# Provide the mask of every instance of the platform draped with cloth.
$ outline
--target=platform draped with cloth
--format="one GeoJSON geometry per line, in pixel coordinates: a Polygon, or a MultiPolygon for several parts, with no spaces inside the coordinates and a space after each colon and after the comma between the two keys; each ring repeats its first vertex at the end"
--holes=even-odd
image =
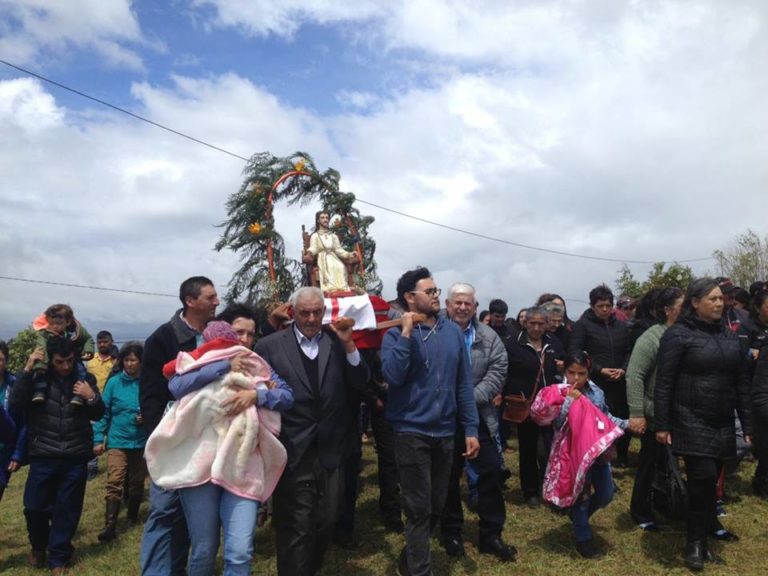
{"type": "Polygon", "coordinates": [[[359,295],[361,296],[333,297],[324,299],[326,309],[323,319],[323,324],[330,324],[338,318],[343,317],[355,319],[354,330],[372,330],[377,328],[377,322],[374,308],[368,295],[359,295]]]}

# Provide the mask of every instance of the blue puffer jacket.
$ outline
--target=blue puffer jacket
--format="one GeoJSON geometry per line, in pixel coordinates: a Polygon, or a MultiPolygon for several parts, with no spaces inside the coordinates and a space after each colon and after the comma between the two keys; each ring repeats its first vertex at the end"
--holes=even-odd
{"type": "Polygon", "coordinates": [[[466,437],[477,437],[479,420],[474,393],[471,368],[462,333],[454,322],[439,317],[434,328],[426,325],[415,325],[410,338],[402,337],[400,328],[392,328],[385,334],[382,345],[382,373],[388,385],[388,398],[386,406],[386,416],[396,432],[421,434],[436,437],[446,437],[455,435],[457,421],[462,424],[466,437]]]}
{"type": "Polygon", "coordinates": [[[141,424],[137,423],[136,418],[139,413],[139,377],[130,377],[122,371],[108,379],[103,394],[103,398],[106,409],[103,418],[93,425],[94,439],[95,445],[104,443],[106,435],[106,448],[131,449],[141,449],[145,446],[148,435],[146,430],[141,424]]]}

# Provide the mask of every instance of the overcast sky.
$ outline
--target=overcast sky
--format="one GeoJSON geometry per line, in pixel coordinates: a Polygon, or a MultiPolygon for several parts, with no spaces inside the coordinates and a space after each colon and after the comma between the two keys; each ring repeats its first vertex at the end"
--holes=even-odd
{"type": "MultiPolygon", "coordinates": [[[[763,1],[593,1],[283,0],[176,0],[169,2],[113,0],[0,0],[0,58],[246,157],[265,150],[282,157],[300,149],[312,154],[320,170],[333,166],[342,173],[342,188],[365,200],[455,227],[542,248],[626,261],[679,261],[707,257],[749,228],[765,235],[768,204],[768,5],[763,1]]],[[[226,199],[241,184],[244,162],[158,129],[0,64],[0,275],[174,295],[182,279],[199,273],[213,278],[223,296],[238,256],[214,251],[226,199]]],[[[481,305],[502,296],[515,311],[546,291],[561,292],[576,313],[593,285],[614,282],[621,263],[541,253],[448,231],[361,204],[360,211],[377,219],[369,231],[378,244],[377,261],[388,299],[401,272],[418,264],[429,266],[441,288],[459,280],[476,284],[481,305]]],[[[168,318],[179,302],[170,297],[131,295],[0,280],[0,337],[8,338],[51,303],[67,301],[91,330],[110,328],[135,338],[168,318]]],[[[315,205],[300,209],[276,210],[277,226],[294,257],[300,256],[300,224],[311,225],[315,205]]],[[[695,273],[715,272],[715,262],[692,262],[695,273]]],[[[645,277],[648,265],[630,264],[637,277],[645,277]]]]}

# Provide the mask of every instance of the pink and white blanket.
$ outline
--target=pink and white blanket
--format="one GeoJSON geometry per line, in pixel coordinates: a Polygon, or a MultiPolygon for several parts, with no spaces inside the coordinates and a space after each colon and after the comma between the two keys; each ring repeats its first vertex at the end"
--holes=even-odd
{"type": "Polygon", "coordinates": [[[177,358],[176,373],[182,374],[198,368],[208,363],[230,358],[244,352],[251,352],[249,375],[231,372],[172,404],[146,443],[145,456],[150,475],[156,484],[165,489],[174,489],[201,485],[210,481],[241,497],[264,502],[271,495],[286,465],[287,453],[277,437],[280,431],[280,416],[277,412],[253,406],[233,417],[227,417],[221,403],[232,396],[237,388],[255,389],[266,388],[264,383],[270,379],[271,370],[267,363],[257,355],[241,346],[234,346],[226,349],[209,351],[196,360],[183,351],[177,358]]]}
{"type": "MultiPolygon", "coordinates": [[[[598,457],[605,453],[624,432],[587,398],[582,395],[571,403],[566,422],[561,429],[556,431],[550,453],[544,479],[542,496],[547,501],[559,507],[564,508],[573,505],[583,490],[587,473],[598,457]]],[[[570,387],[566,384],[554,384],[541,389],[531,407],[531,417],[538,424],[543,426],[551,424],[560,412],[570,387]]]]}

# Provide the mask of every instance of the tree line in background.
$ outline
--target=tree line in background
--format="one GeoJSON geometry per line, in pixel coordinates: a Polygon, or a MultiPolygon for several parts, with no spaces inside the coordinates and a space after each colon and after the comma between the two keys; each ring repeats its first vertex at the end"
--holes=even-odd
{"type": "MultiPolygon", "coordinates": [[[[717,275],[730,278],[735,285],[748,289],[753,282],[768,280],[768,235],[762,239],[756,232],[749,229],[745,233],[741,234],[726,248],[714,251],[713,255],[717,268],[717,275]]],[[[695,277],[690,267],[675,262],[668,266],[666,262],[660,261],[653,264],[646,280],[641,282],[635,278],[629,266],[625,264],[620,270],[615,285],[619,294],[639,298],[652,288],[661,288],[676,286],[685,290],[688,285],[695,277]]],[[[705,275],[711,275],[708,271],[705,275]]]]}

